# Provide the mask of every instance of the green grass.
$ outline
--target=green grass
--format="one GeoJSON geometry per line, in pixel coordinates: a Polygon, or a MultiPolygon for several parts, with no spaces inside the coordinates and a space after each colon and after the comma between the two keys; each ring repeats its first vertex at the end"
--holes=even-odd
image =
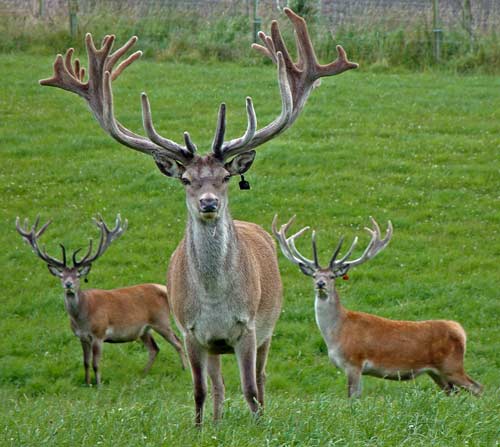
{"type": "MultiPolygon", "coordinates": [[[[14,231],[15,216],[55,220],[44,237],[49,252],[55,253],[59,242],[76,249],[98,234],[90,219],[99,211],[110,221],[118,211],[129,220],[129,231],[94,265],[88,287],[111,288],[143,282],[163,282],[169,256],[182,236],[186,214],[182,185],[162,176],[148,157],[119,146],[101,131],[81,100],[68,93],[38,86],[36,81],[51,74],[52,57],[15,54],[0,56],[4,82],[0,86],[0,186],[1,190],[0,263],[2,267],[0,369],[0,444],[16,446],[63,445],[276,445],[296,446],[353,445],[491,446],[499,444],[498,415],[500,408],[499,292],[499,207],[500,84],[497,78],[485,76],[460,77],[447,74],[369,74],[361,70],[323,81],[293,128],[258,151],[257,159],[247,176],[253,190],[239,192],[236,181],[230,188],[232,216],[256,222],[268,229],[275,211],[283,220],[296,213],[298,226],[311,224],[317,229],[320,254],[325,261],[341,235],[361,237],[361,246],[369,240],[362,229],[372,214],[382,225],[390,218],[396,229],[390,246],[374,260],[350,273],[350,281],[340,283],[340,293],[346,307],[398,319],[446,318],[460,320],[469,335],[466,370],[486,387],[480,400],[465,394],[446,399],[427,377],[406,384],[365,377],[363,398],[353,404],[346,399],[346,378],[329,363],[324,345],[315,324],[311,281],[279,255],[285,292],[283,313],[277,325],[269,359],[266,414],[257,422],[252,421],[241,394],[235,358],[226,356],[223,367],[227,390],[226,415],[217,427],[210,422],[210,402],[203,431],[194,430],[190,373],[181,371],[176,353],[163,340],[157,361],[147,378],[140,375],[148,355],[140,344],[106,345],[102,363],[103,385],[101,389],[84,387],[80,344],[70,331],[59,284],[14,231]]],[[[227,64],[201,65],[161,64],[137,61],[115,84],[115,103],[118,119],[134,130],[141,131],[139,92],[148,91],[158,131],[180,142],[186,129],[204,152],[213,137],[218,104],[225,100],[228,106],[228,139],[240,135],[245,127],[244,97],[252,95],[261,125],[273,119],[280,108],[273,68],[227,64]]]]}

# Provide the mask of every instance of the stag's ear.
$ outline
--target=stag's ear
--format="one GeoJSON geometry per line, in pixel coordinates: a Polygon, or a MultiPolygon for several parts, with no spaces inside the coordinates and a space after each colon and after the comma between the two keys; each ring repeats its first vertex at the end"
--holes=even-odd
{"type": "Polygon", "coordinates": [[[57,277],[62,277],[62,271],[60,268],[47,264],[48,269],[51,274],[57,277]]]}
{"type": "Polygon", "coordinates": [[[256,152],[253,150],[245,152],[240,154],[235,157],[224,166],[227,171],[232,175],[239,175],[245,173],[251,166],[255,158],[256,152]]]}
{"type": "Polygon", "coordinates": [[[78,277],[80,277],[87,276],[89,273],[91,269],[92,265],[90,264],[91,265],[87,265],[78,270],[78,277]]]}
{"type": "Polygon", "coordinates": [[[154,156],[155,163],[163,174],[169,177],[177,178],[181,178],[182,174],[185,172],[185,168],[180,164],[174,160],[161,153],[155,153],[154,156]]]}
{"type": "Polygon", "coordinates": [[[299,266],[303,274],[304,274],[307,276],[313,276],[314,272],[314,270],[310,267],[302,263],[300,263],[299,266]]]}

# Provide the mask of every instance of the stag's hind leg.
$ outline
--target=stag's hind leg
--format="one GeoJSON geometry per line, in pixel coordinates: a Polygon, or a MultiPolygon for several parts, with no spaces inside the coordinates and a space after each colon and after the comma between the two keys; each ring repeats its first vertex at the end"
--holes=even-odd
{"type": "Polygon", "coordinates": [[[92,343],[92,362],[96,383],[96,385],[100,386],[101,382],[101,377],[99,367],[100,360],[102,355],[102,347],[103,343],[102,340],[95,339],[92,343]]]}
{"type": "Polygon", "coordinates": [[[468,376],[464,371],[460,371],[462,372],[457,372],[446,376],[446,380],[453,386],[459,387],[465,389],[471,393],[476,396],[480,396],[483,390],[483,386],[468,376]]]}
{"type": "Polygon", "coordinates": [[[177,352],[180,358],[183,371],[187,367],[187,363],[182,343],[174,332],[171,328],[169,322],[152,326],[152,328],[162,336],[166,341],[172,345],[177,352]]]}
{"type": "Polygon", "coordinates": [[[208,354],[207,366],[208,374],[211,380],[212,386],[213,412],[213,420],[217,421],[222,418],[223,407],[225,392],[225,387],[222,374],[221,373],[221,355],[212,355],[208,354]]]}
{"type": "Polygon", "coordinates": [[[235,347],[235,352],[239,367],[242,390],[248,405],[251,411],[254,415],[258,415],[260,408],[258,398],[258,394],[256,380],[256,339],[254,331],[249,331],[242,336],[235,347]]]}
{"type": "Polygon", "coordinates": [[[149,332],[145,332],[140,338],[144,345],[149,351],[149,359],[147,364],[143,371],[144,374],[147,374],[152,366],[158,353],[160,350],[157,344],[152,336],[149,332]]]}

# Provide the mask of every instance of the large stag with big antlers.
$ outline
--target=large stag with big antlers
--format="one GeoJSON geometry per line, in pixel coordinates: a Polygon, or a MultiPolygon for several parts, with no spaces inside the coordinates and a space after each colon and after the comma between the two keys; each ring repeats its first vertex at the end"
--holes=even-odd
{"type": "Polygon", "coordinates": [[[19,216],[16,220],[16,230],[31,247],[36,255],[46,263],[50,273],[60,279],[65,292],[64,299],[66,310],[69,316],[72,330],[81,341],[86,384],[90,384],[90,359],[92,354],[92,364],[97,386],[101,383],[99,365],[102,353],[103,342],[114,343],[130,342],[140,339],[149,352],[149,360],[143,372],[149,371],[159,351],[158,347],[151,333],[152,328],[170,343],[179,354],[183,369],[186,363],[182,344],[170,327],[170,313],[167,296],[166,287],[158,284],[144,284],[110,290],[95,289],[81,290],[80,279],[87,276],[93,264],[106,250],[111,243],[123,234],[127,226],[127,220],[122,224],[118,214],[114,229],[109,229],[100,216],[94,221],[102,234],[97,249],[93,254],[93,245],[91,239],[86,253],[79,261],[76,256],[80,250],[76,250],[71,256],[73,265],[69,265],[64,245],[60,244],[62,251],[62,261],[47,254],[46,250],[40,248],[38,240],[49,226],[51,221],[38,228],[39,216],[30,229],[27,219],[21,227],[19,216]]]}
{"type": "Polygon", "coordinates": [[[40,81],[42,85],[58,87],[73,92],[85,99],[103,129],[119,142],[131,148],[151,155],[162,173],[181,181],[186,191],[188,218],[185,235],[172,256],[167,275],[167,286],[173,313],[184,336],[192,372],[197,424],[202,423],[207,371],[212,381],[215,420],[220,419],[224,397],[224,387],[220,369],[220,354],[234,352],[238,362],[243,393],[252,412],[256,415],[264,404],[265,367],[273,329],[280,313],[282,290],[274,243],[269,234],[256,224],[232,220],[229,212],[227,188],[232,176],[243,174],[250,168],[255,156],[254,149],[278,135],[293,123],[303,108],[309,95],[321,77],[335,75],[356,67],[355,63],[349,62],[343,49],[337,45],[338,58],[327,66],[318,63],[304,20],[286,7],[285,11],[296,32],[298,62],[293,62],[284,43],[277,22],[272,23],[270,36],[259,32],[263,44],[253,46],[276,64],[282,105],[280,116],[258,130],[252,99],[246,98],[248,125],[243,137],[224,142],[226,109],[224,103],[220,106],[217,126],[210,154],[199,156],[188,132],[184,133],[184,146],[160,135],[153,124],[149,100],[145,93],[141,95],[144,128],[148,137],[139,135],[126,128],[115,119],[113,105],[112,82],[133,62],[142,55],[139,50],[114,67],[138,39],[134,36],[122,47],[111,54],[114,36],[105,36],[101,49],[96,49],[89,33],[86,38],[89,66],[88,82],[84,82],[85,72],[78,60],[72,61],[73,48],[68,50],[65,57],[57,55],[53,77],[40,81]]]}
{"type": "Polygon", "coordinates": [[[309,227],[304,228],[290,236],[285,235],[295,219],[277,229],[277,216],[275,216],[272,227],[283,254],[287,259],[298,266],[305,275],[313,277],[315,292],[315,307],[316,321],[327,347],[330,360],[339,368],[343,369],[348,379],[348,397],[359,397],[361,393],[361,375],[367,375],[394,380],[410,380],[426,372],[436,384],[448,394],[456,387],[464,388],[478,396],[482,391],[482,386],[467,375],[464,369],[464,357],[466,345],[466,333],[458,322],[446,320],[408,321],[392,320],[369,314],[345,309],[342,305],[335,286],[335,280],[346,275],[349,270],[373,258],[389,244],[393,230],[390,220],[386,235],[382,240],[381,230],[375,220],[371,219],[373,228],[365,228],[371,234],[371,239],[362,255],[357,259],[349,260],[357,242],[357,237],[344,256],[338,259],[343,239],[341,239],[327,267],[320,267],[317,253],[315,233],[312,234],[313,259],[308,259],[297,250],[295,240],[305,232],[309,227]]]}

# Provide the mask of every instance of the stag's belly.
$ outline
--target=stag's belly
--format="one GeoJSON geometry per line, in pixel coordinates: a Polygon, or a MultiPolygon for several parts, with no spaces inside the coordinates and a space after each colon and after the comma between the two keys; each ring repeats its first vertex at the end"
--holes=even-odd
{"type": "Polygon", "coordinates": [[[415,369],[386,367],[383,365],[378,365],[368,360],[363,363],[362,374],[385,379],[394,380],[398,380],[402,381],[411,380],[422,374],[430,372],[437,372],[432,368],[427,368],[427,367],[415,369]]]}
{"type": "Polygon", "coordinates": [[[210,352],[216,354],[230,353],[234,351],[234,347],[243,336],[253,330],[255,330],[255,326],[249,315],[240,309],[235,309],[227,302],[212,302],[201,302],[196,313],[192,315],[186,323],[186,329],[189,334],[195,338],[198,343],[210,352]]]}

